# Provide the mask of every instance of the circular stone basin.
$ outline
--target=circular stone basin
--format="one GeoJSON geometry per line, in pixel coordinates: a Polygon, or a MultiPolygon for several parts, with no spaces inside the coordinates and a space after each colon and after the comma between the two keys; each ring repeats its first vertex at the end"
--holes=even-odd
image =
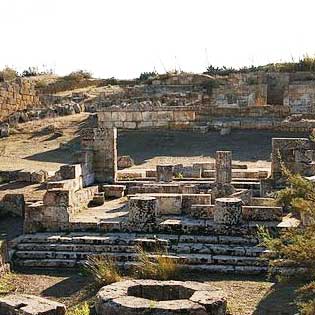
{"type": "Polygon", "coordinates": [[[96,313],[99,315],[170,315],[174,314],[187,315],[226,315],[226,299],[222,290],[206,284],[197,282],[166,281],[144,280],[128,280],[115,283],[104,287],[98,292],[96,300],[96,313]]]}

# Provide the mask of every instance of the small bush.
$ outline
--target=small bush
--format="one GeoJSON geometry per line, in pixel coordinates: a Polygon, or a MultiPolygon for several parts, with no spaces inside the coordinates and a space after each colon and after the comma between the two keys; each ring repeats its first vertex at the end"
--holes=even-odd
{"type": "Polygon", "coordinates": [[[18,74],[14,69],[7,67],[0,71],[0,82],[5,81],[11,81],[17,78],[18,76],[18,74]]]}
{"type": "Polygon", "coordinates": [[[101,285],[107,285],[121,280],[122,276],[115,260],[109,256],[105,256],[98,255],[94,256],[89,256],[87,260],[84,265],[85,270],[92,275],[97,283],[101,285]]]}
{"type": "Polygon", "coordinates": [[[67,311],[67,315],[90,315],[90,308],[87,302],[85,302],[85,303],[79,306],[78,306],[71,310],[67,311]]]}
{"type": "Polygon", "coordinates": [[[92,74],[90,72],[83,70],[78,70],[80,71],[71,72],[70,74],[63,77],[60,79],[67,81],[73,81],[77,82],[81,81],[85,79],[90,79],[92,78],[92,74]]]}
{"type": "Polygon", "coordinates": [[[167,256],[167,253],[156,253],[155,259],[151,257],[151,255],[145,251],[140,247],[137,249],[138,255],[138,265],[135,269],[135,275],[140,278],[154,279],[159,280],[167,280],[177,278],[179,273],[179,266],[176,260],[171,258],[167,256]]]}
{"type": "Polygon", "coordinates": [[[262,245],[266,246],[272,252],[270,268],[281,265],[285,262],[288,266],[300,267],[304,268],[304,274],[298,273],[295,275],[305,282],[310,282],[299,290],[301,303],[299,303],[301,310],[301,314],[308,315],[313,315],[315,310],[315,184],[298,174],[293,174],[282,165],[282,173],[287,177],[288,187],[280,191],[277,195],[279,204],[291,209],[302,215],[307,215],[309,219],[309,224],[295,228],[286,229],[277,236],[273,236],[266,230],[260,228],[259,234],[262,240],[262,245]]]}

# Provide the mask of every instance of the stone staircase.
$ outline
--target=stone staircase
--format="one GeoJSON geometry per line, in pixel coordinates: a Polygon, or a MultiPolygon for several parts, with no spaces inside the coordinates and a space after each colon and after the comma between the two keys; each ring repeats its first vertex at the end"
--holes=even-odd
{"type": "Polygon", "coordinates": [[[20,267],[49,268],[63,267],[69,268],[80,266],[88,256],[97,254],[113,256],[121,266],[127,268],[137,264],[137,248],[141,245],[154,259],[157,247],[160,251],[165,251],[170,258],[175,259],[186,268],[211,272],[250,274],[266,273],[268,266],[268,261],[260,256],[267,251],[258,245],[258,241],[255,237],[249,236],[197,235],[189,235],[129,233],[107,233],[107,234],[84,232],[74,233],[41,233],[24,235],[16,239],[12,252],[13,266],[20,267]]]}

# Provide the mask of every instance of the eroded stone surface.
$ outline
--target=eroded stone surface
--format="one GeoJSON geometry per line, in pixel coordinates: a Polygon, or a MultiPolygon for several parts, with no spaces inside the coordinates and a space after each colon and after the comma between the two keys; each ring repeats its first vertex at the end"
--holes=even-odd
{"type": "Polygon", "coordinates": [[[109,314],[114,315],[139,315],[143,314],[160,315],[170,315],[174,314],[189,315],[222,315],[226,314],[226,298],[222,290],[203,283],[193,282],[169,281],[143,280],[128,280],[109,285],[104,287],[98,292],[95,304],[97,315],[105,315],[109,314]]]}
{"type": "Polygon", "coordinates": [[[0,314],[15,315],[65,315],[66,309],[63,304],[39,297],[31,295],[19,294],[12,294],[0,298],[0,314]]]}

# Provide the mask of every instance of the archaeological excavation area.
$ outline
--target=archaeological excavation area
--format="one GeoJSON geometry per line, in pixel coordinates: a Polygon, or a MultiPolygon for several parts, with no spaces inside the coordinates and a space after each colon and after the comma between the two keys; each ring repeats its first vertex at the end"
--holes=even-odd
{"type": "MultiPolygon", "coordinates": [[[[258,232],[262,227],[273,233],[308,225],[308,217],[292,213],[276,202],[275,193],[287,186],[285,170],[300,174],[311,181],[315,180],[315,143],[309,135],[314,126],[314,81],[301,74],[232,74],[216,85],[212,76],[185,74],[157,78],[146,84],[126,87],[118,93],[103,91],[95,97],[73,92],[72,101],[63,106],[55,105],[39,110],[24,109],[10,114],[1,129],[3,143],[16,135],[9,132],[31,122],[67,123],[67,117],[77,117],[71,124],[71,134],[65,128],[46,125],[30,134],[29,143],[33,154],[21,158],[14,156],[20,169],[14,169],[9,143],[6,149],[11,155],[3,154],[3,163],[11,167],[0,169],[1,185],[0,213],[6,218],[13,215],[20,225],[15,227],[14,222],[8,237],[1,242],[1,270],[43,271],[80,270],[89,257],[98,256],[111,257],[125,273],[139,264],[139,248],[145,251],[154,262],[160,254],[174,261],[188,273],[199,272],[203,274],[236,277],[267,276],[269,268],[268,250],[261,244],[258,232]],[[31,143],[38,137],[46,137],[37,142],[39,149],[31,143]]],[[[105,286],[95,295],[95,315],[163,314],[226,315],[229,298],[224,290],[209,284],[193,281],[166,281],[129,279],[105,286]]],[[[0,309],[17,309],[19,305],[13,295],[0,300],[0,309]]],[[[64,315],[66,311],[62,305],[51,303],[46,308],[55,310],[48,314],[64,315]]],[[[273,272],[281,274],[291,274],[297,271],[292,266],[280,265],[273,272]]],[[[53,96],[43,93],[36,96],[36,102],[49,102],[53,96]]],[[[45,303],[24,295],[22,305],[45,303]]],[[[28,151],[24,143],[17,143],[19,152],[28,151]]],[[[35,92],[31,86],[32,98],[35,92]]]]}

